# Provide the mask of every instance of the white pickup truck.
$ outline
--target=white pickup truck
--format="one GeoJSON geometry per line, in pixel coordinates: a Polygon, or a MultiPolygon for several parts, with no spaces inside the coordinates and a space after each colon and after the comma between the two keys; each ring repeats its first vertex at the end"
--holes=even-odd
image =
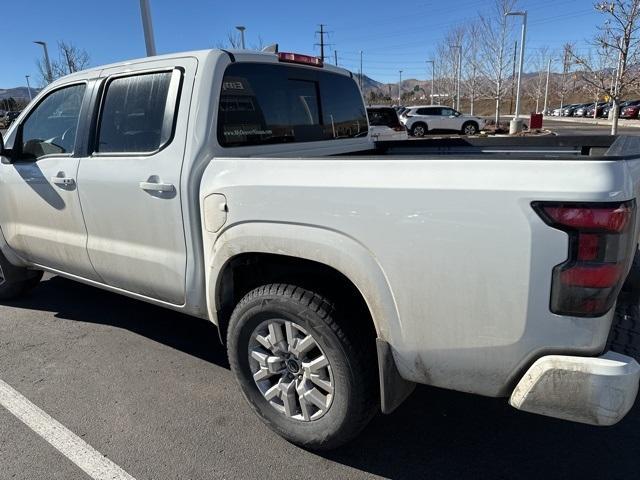
{"type": "Polygon", "coordinates": [[[606,350],[616,299],[631,266],[639,234],[640,148],[626,139],[544,139],[499,147],[459,143],[393,142],[373,148],[361,94],[351,74],[301,54],[211,50],[147,58],[93,69],[62,78],[45,88],[13,124],[0,148],[0,296],[6,300],[32,289],[46,271],[215,322],[226,342],[230,364],[246,399],[263,421],[289,441],[311,448],[333,448],[357,435],[377,411],[391,412],[419,383],[490,396],[508,398],[517,409],[590,424],[609,425],[619,421],[635,403],[640,368],[633,358],[606,350]]]}

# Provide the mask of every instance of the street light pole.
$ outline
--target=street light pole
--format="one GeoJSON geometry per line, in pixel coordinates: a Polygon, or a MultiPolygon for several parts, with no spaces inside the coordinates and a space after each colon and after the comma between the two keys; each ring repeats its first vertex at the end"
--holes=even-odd
{"type": "Polygon", "coordinates": [[[402,104],[401,103],[401,93],[402,75],[402,70],[399,70],[399,76],[398,95],[398,105],[402,104]]]}
{"type": "Polygon", "coordinates": [[[552,58],[549,58],[548,63],[547,73],[546,80],[545,91],[544,104],[543,111],[543,115],[547,115],[548,101],[549,84],[550,78],[550,72],[551,68],[552,58]]]}
{"type": "Polygon", "coordinates": [[[516,99],[515,116],[510,125],[510,134],[519,133],[522,129],[522,122],[520,119],[520,106],[521,84],[521,80],[524,62],[525,43],[526,39],[527,17],[527,11],[521,11],[517,12],[509,12],[504,15],[509,16],[523,16],[521,38],[518,78],[517,82],[516,99]]]}
{"type": "Polygon", "coordinates": [[[48,53],[47,43],[43,41],[35,41],[33,42],[42,46],[44,50],[45,62],[47,77],[46,79],[48,83],[51,83],[53,80],[52,70],[48,53]]]}
{"type": "Polygon", "coordinates": [[[434,91],[435,75],[435,61],[433,60],[427,60],[426,63],[428,64],[430,63],[432,67],[432,71],[431,92],[431,96],[430,98],[431,104],[434,104],[434,95],[435,89],[434,91]]]}
{"type": "Polygon", "coordinates": [[[26,80],[28,89],[29,98],[30,102],[33,98],[32,99],[32,94],[30,84],[30,80],[29,82],[30,75],[25,75],[26,80]]]}
{"type": "Polygon", "coordinates": [[[246,29],[246,27],[244,26],[236,26],[236,29],[240,31],[241,39],[241,47],[244,51],[245,47],[245,37],[244,33],[246,29]]]}
{"type": "Polygon", "coordinates": [[[456,110],[460,111],[460,103],[461,81],[462,55],[462,45],[452,45],[450,46],[458,51],[457,65],[456,84],[456,101],[455,106],[456,110]]]}
{"type": "Polygon", "coordinates": [[[149,0],[140,0],[141,15],[144,33],[146,50],[147,56],[153,56],[157,55],[156,50],[152,22],[151,14],[149,4],[149,0]]]}

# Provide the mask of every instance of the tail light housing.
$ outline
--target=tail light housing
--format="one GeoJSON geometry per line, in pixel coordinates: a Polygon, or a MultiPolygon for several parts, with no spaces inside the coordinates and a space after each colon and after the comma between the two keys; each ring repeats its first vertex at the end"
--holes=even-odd
{"type": "Polygon", "coordinates": [[[569,238],[568,260],[553,268],[550,307],[554,314],[585,317],[597,317],[606,314],[613,306],[624,281],[636,241],[633,237],[636,205],[635,200],[612,203],[568,203],[534,202],[532,206],[545,223],[568,234],[569,238]]]}

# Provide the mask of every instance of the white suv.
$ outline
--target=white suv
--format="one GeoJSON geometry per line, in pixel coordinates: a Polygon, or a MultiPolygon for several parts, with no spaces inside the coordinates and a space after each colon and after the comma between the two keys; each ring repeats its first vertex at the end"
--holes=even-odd
{"type": "Polygon", "coordinates": [[[413,136],[418,137],[422,137],[430,131],[454,131],[466,135],[474,135],[481,131],[485,126],[487,120],[474,116],[467,116],[449,107],[433,105],[434,106],[419,106],[411,107],[404,115],[406,119],[405,125],[409,133],[413,136]]]}

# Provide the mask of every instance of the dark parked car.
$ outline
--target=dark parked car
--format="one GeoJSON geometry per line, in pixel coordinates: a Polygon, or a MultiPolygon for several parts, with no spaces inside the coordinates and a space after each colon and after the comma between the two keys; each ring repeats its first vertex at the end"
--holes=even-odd
{"type": "MultiPolygon", "coordinates": [[[[604,118],[608,118],[611,109],[613,104],[609,103],[603,110],[603,116],[604,118]]],[[[628,105],[632,101],[624,101],[619,104],[619,110],[618,114],[620,115],[622,109],[628,105]]]]}
{"type": "Polygon", "coordinates": [[[637,119],[639,115],[640,111],[640,100],[636,100],[634,101],[628,102],[625,106],[621,108],[620,114],[620,118],[631,119],[637,119]]]}
{"type": "Polygon", "coordinates": [[[562,111],[562,116],[570,117],[573,116],[578,108],[584,106],[584,104],[571,104],[566,106],[565,106],[562,111]]]}
{"type": "Polygon", "coordinates": [[[575,109],[573,116],[576,117],[586,117],[589,109],[594,104],[583,104],[581,105],[575,109]]]}
{"type": "Polygon", "coordinates": [[[595,116],[599,118],[603,116],[603,111],[606,106],[609,105],[607,102],[599,102],[596,104],[591,104],[589,108],[588,108],[585,116],[588,117],[593,118],[595,112],[595,116]]]}

